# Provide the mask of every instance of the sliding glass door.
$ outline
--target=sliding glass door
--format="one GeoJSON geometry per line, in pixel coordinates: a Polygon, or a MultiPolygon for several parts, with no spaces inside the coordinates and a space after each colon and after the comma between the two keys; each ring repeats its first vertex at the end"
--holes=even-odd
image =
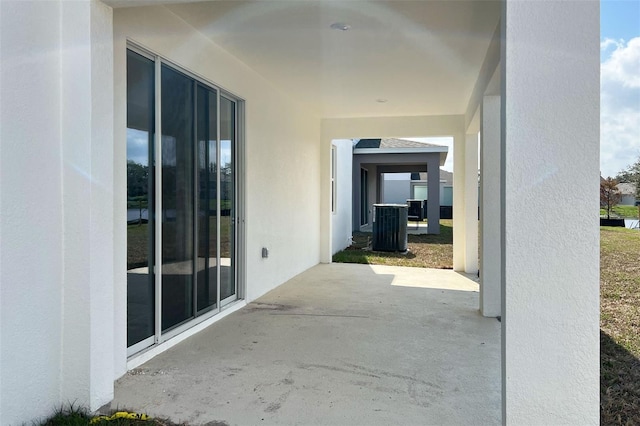
{"type": "Polygon", "coordinates": [[[163,62],[159,58],[129,50],[127,68],[127,113],[128,271],[128,344],[130,354],[162,341],[219,311],[221,307],[237,299],[236,258],[236,217],[237,181],[236,166],[238,101],[183,71],[163,62]]]}

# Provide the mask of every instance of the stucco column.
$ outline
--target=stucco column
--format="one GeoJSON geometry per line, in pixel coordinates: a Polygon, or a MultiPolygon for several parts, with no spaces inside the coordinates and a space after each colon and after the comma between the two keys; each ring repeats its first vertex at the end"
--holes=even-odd
{"type": "Polygon", "coordinates": [[[321,183],[320,192],[321,196],[320,235],[320,263],[331,263],[332,259],[332,213],[331,209],[332,199],[331,174],[332,160],[332,145],[331,140],[327,140],[322,137],[320,141],[321,147],[321,183]]]}
{"type": "Polygon", "coordinates": [[[465,248],[464,271],[470,274],[476,274],[478,270],[478,133],[466,134],[465,141],[464,166],[465,170],[464,175],[465,195],[464,215],[465,225],[465,248]]]}
{"type": "Polygon", "coordinates": [[[428,234],[440,234],[440,228],[439,224],[440,218],[440,179],[439,156],[434,155],[428,161],[427,165],[428,203],[427,208],[428,230],[427,229],[428,234]]]}
{"type": "Polygon", "coordinates": [[[485,96],[481,106],[481,128],[480,165],[481,175],[480,198],[480,312],[487,317],[496,317],[501,315],[501,272],[502,264],[501,231],[500,184],[500,161],[501,157],[500,146],[500,96],[485,96]]]}
{"type": "Polygon", "coordinates": [[[114,256],[113,133],[114,129],[113,78],[113,38],[112,9],[97,1],[83,0],[72,2],[61,1],[61,56],[60,81],[62,96],[60,106],[61,133],[62,146],[59,160],[62,164],[63,242],[62,354],[60,368],[60,396],[62,402],[73,402],[93,410],[110,401],[113,397],[114,363],[114,256]]]}
{"type": "Polygon", "coordinates": [[[466,246],[465,231],[465,136],[462,134],[454,135],[454,162],[453,185],[453,267],[455,271],[465,271],[466,246]]]}
{"type": "Polygon", "coordinates": [[[502,107],[502,147],[503,283],[503,321],[502,326],[503,422],[509,425],[542,424],[566,424],[595,425],[599,423],[599,226],[598,222],[600,53],[599,46],[599,2],[535,1],[506,0],[503,4],[502,107]]]}

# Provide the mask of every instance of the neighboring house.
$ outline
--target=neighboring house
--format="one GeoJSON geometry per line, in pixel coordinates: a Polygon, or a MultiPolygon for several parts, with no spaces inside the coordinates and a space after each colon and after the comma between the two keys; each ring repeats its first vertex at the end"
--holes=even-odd
{"type": "MultiPolygon", "coordinates": [[[[439,171],[441,166],[445,163],[448,150],[446,146],[437,145],[395,138],[381,138],[377,139],[361,139],[354,145],[352,173],[353,179],[353,230],[357,230],[372,223],[373,219],[373,205],[384,202],[384,178],[385,174],[408,173],[418,173],[423,172],[432,175],[432,180],[428,186],[429,192],[435,197],[435,202],[428,205],[427,217],[428,221],[428,233],[437,235],[440,231],[439,225],[440,211],[440,196],[439,171]]],[[[406,199],[399,202],[406,203],[406,199]]]]}
{"type": "Polygon", "coordinates": [[[636,205],[636,185],[633,183],[620,183],[616,186],[619,189],[622,196],[619,205],[636,205]]]}
{"type": "MultiPolygon", "coordinates": [[[[382,196],[382,202],[387,203],[395,203],[406,202],[407,199],[416,199],[425,200],[428,198],[427,177],[427,173],[421,172],[419,173],[401,173],[384,176],[384,182],[382,196]]],[[[453,204],[453,174],[441,168],[440,171],[440,205],[451,207],[453,204]]]]}
{"type": "MultiPolygon", "coordinates": [[[[452,137],[454,146],[453,225],[453,265],[457,271],[477,274],[480,259],[479,315],[501,316],[502,407],[504,424],[598,424],[599,415],[599,341],[597,187],[599,151],[599,2],[533,1],[258,1],[202,2],[130,0],[0,1],[0,425],[29,423],[67,402],[95,409],[112,400],[116,378],[320,262],[331,262],[334,229],[345,237],[345,198],[332,196],[361,177],[338,159],[332,175],[332,146],[343,152],[342,140],[366,138],[452,137]],[[127,226],[127,160],[150,169],[146,179],[148,222],[127,226]],[[478,145],[481,153],[483,215],[478,225],[478,145]],[[565,202],[557,204],[559,187],[565,202]]],[[[438,163],[427,170],[430,193],[439,192],[438,163]]],[[[460,339],[453,323],[451,338],[460,339]]],[[[363,186],[354,185],[354,199],[363,186]]]]}

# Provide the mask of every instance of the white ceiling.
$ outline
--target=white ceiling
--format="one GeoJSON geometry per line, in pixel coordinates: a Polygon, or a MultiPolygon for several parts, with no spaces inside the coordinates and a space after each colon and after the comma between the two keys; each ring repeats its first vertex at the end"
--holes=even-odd
{"type": "Polygon", "coordinates": [[[306,104],[323,117],[338,117],[464,114],[488,47],[499,19],[500,1],[469,1],[454,0],[442,1],[413,0],[409,1],[325,0],[259,0],[255,1],[214,1],[168,4],[167,8],[284,91],[306,104]],[[330,29],[332,23],[346,23],[352,28],[347,31],[330,29]],[[377,99],[387,99],[384,104],[377,99]]]}

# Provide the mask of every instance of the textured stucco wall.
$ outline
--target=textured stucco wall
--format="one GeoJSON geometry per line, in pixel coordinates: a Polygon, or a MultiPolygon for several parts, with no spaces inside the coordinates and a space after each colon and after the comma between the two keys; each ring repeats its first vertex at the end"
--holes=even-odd
{"type": "Polygon", "coordinates": [[[500,96],[485,96],[481,109],[481,177],[480,206],[481,210],[480,231],[480,310],[483,315],[489,317],[496,317],[501,315],[501,289],[502,281],[501,276],[502,270],[500,260],[502,256],[501,235],[500,236],[502,219],[501,215],[500,170],[501,149],[500,136],[500,96]]]}
{"type": "Polygon", "coordinates": [[[25,420],[24,412],[30,412],[34,417],[48,414],[51,401],[59,401],[59,376],[62,309],[61,304],[63,275],[62,176],[60,161],[61,146],[59,105],[60,101],[60,6],[59,2],[35,3],[2,1],[0,5],[0,175],[0,323],[0,424],[18,423],[25,420]]]}
{"type": "Polygon", "coordinates": [[[0,340],[0,424],[20,424],[47,415],[62,404],[71,402],[94,409],[110,400],[113,389],[113,346],[112,207],[112,141],[113,115],[111,9],[96,1],[0,2],[0,94],[1,197],[0,248],[0,310],[2,329],[0,340]]]}
{"type": "Polygon", "coordinates": [[[337,191],[337,201],[336,210],[332,216],[332,253],[336,253],[349,245],[352,234],[351,228],[352,218],[352,159],[353,145],[350,139],[344,140],[336,140],[332,141],[332,145],[336,147],[337,163],[336,187],[337,191]]]}
{"type": "Polygon", "coordinates": [[[572,424],[586,425],[599,423],[599,236],[598,213],[599,161],[599,2],[540,2],[508,0],[504,3],[503,26],[504,47],[502,68],[503,88],[502,107],[503,231],[503,402],[504,422],[509,425],[572,424]]]}

